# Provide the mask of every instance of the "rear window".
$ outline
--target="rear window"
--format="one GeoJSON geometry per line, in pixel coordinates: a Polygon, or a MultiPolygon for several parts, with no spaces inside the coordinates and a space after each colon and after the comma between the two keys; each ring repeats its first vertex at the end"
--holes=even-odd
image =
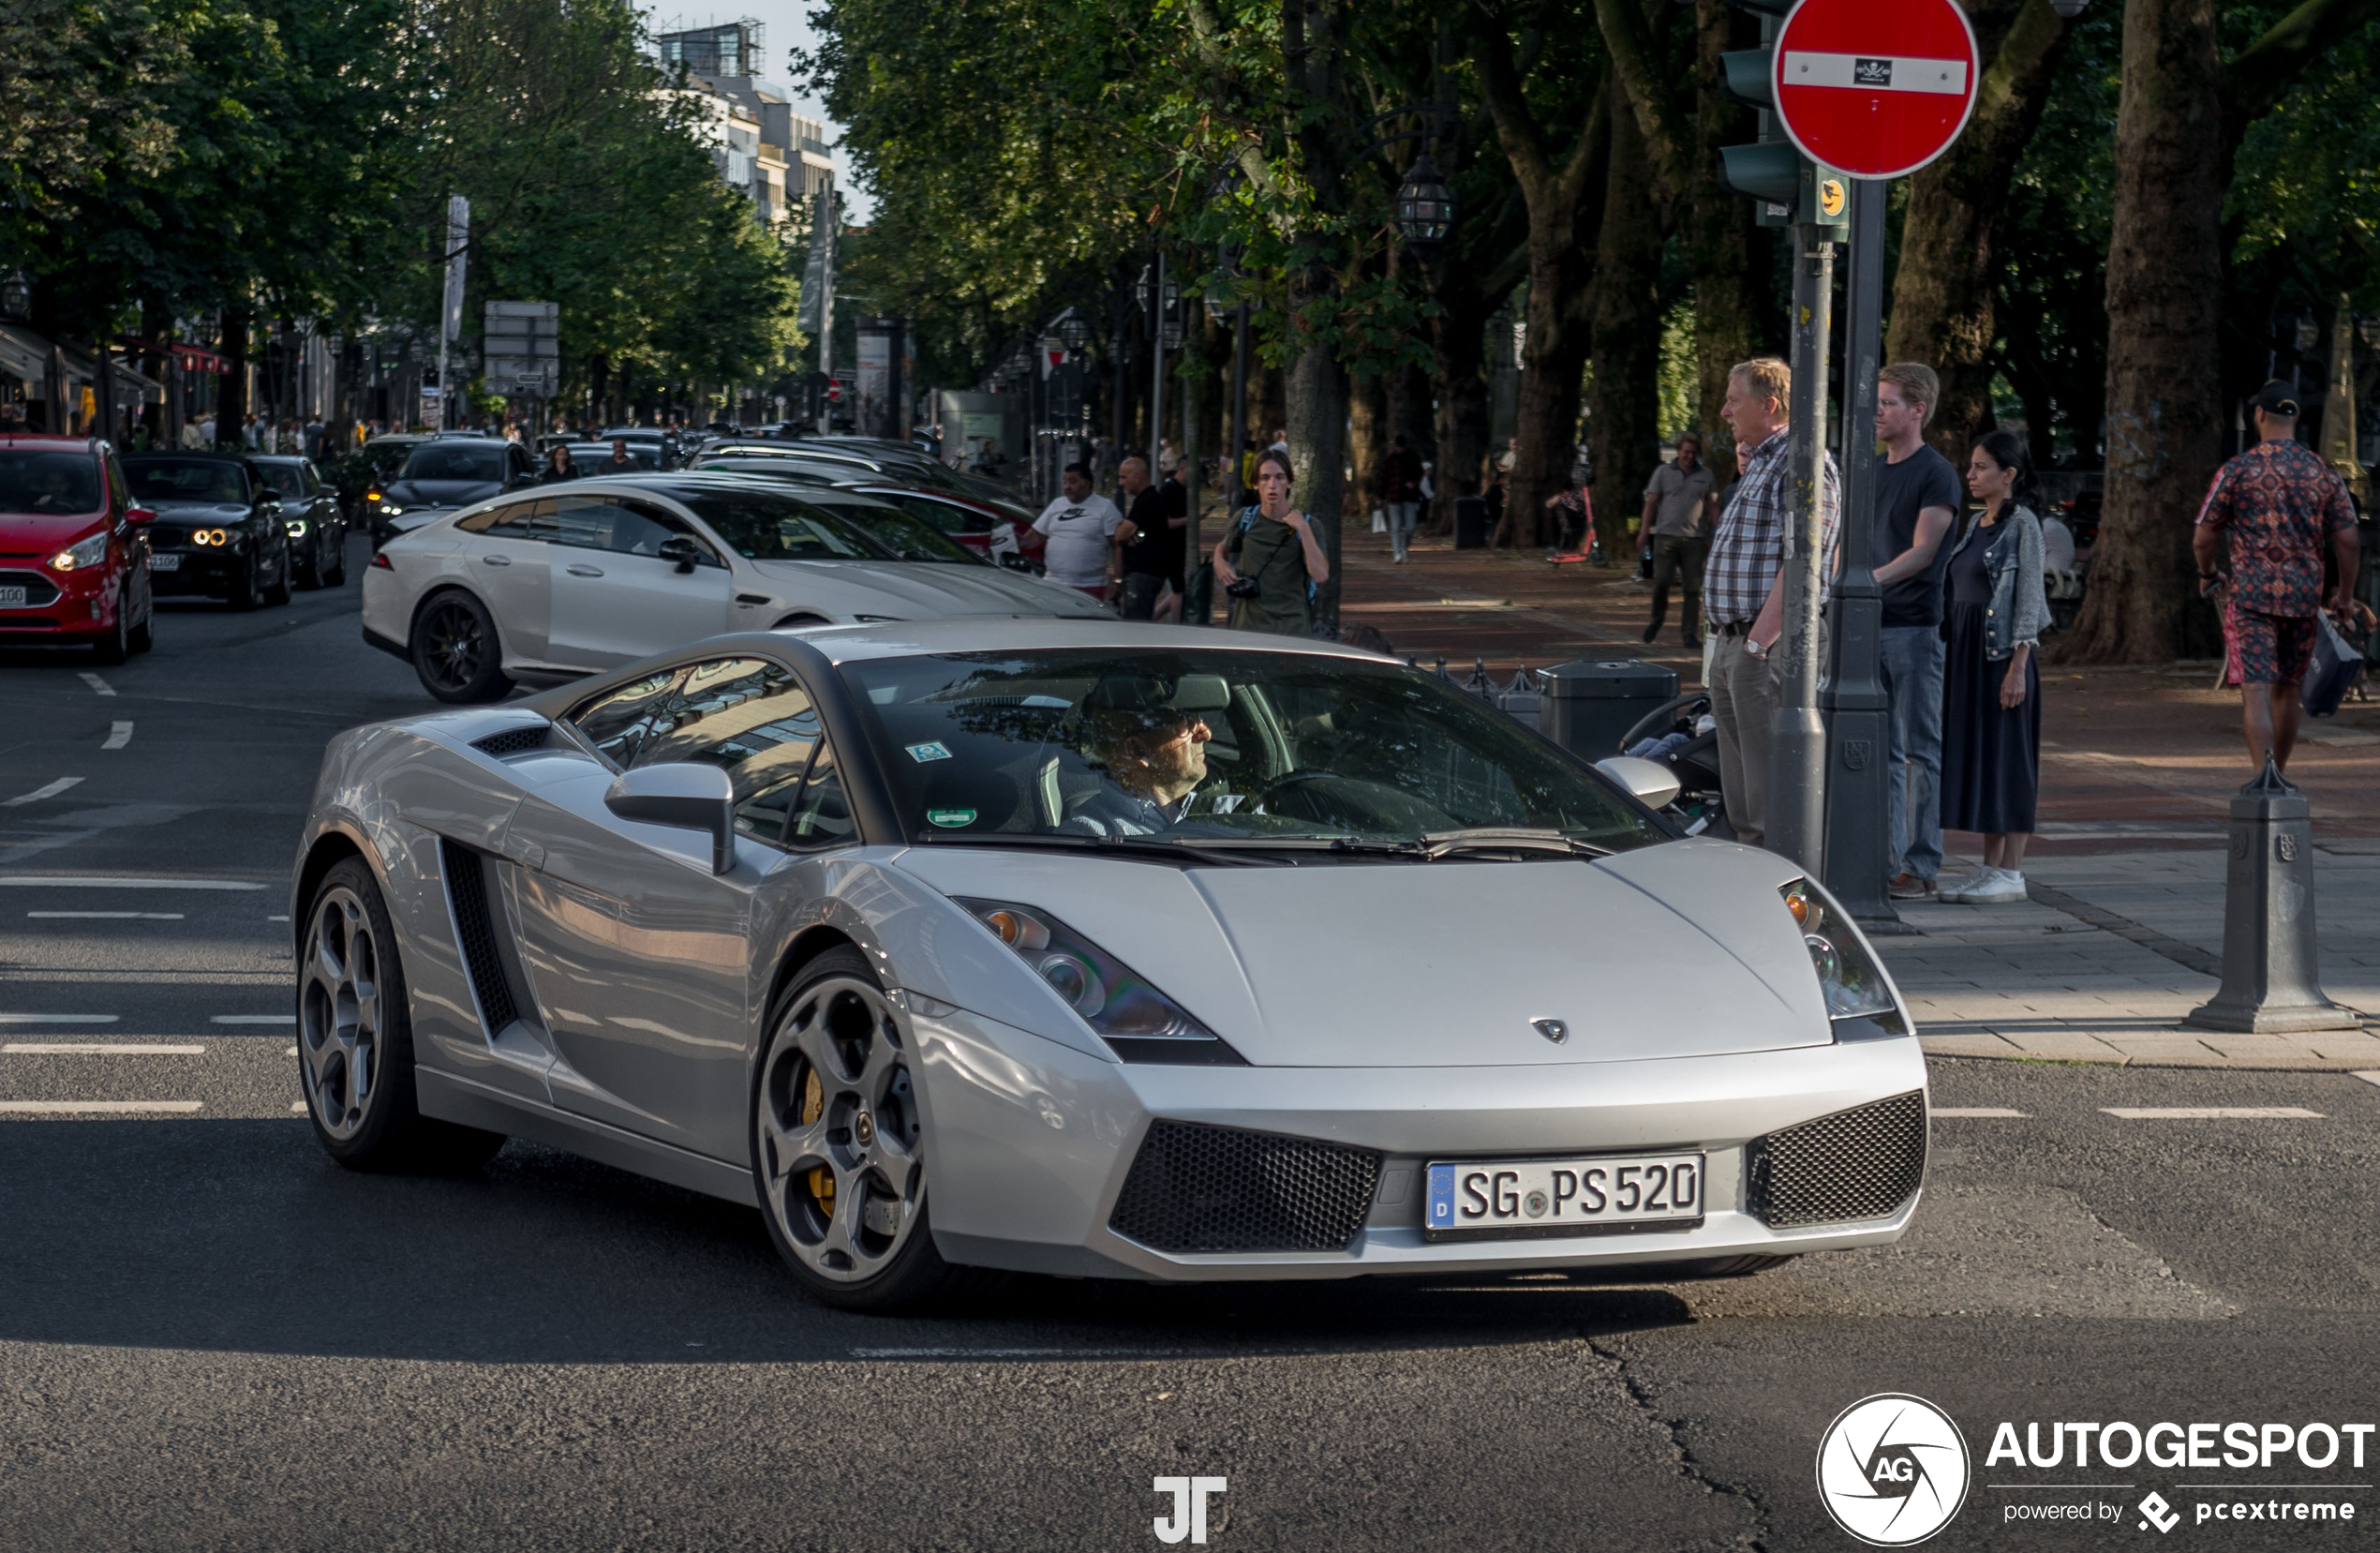
{"type": "Polygon", "coordinates": [[[449,443],[418,444],[406,461],[401,479],[500,484],[506,477],[507,448],[502,445],[478,445],[449,443]]]}
{"type": "Polygon", "coordinates": [[[249,500],[246,477],[241,465],[223,461],[162,457],[126,461],[127,473],[136,500],[244,504],[249,500]]]}
{"type": "Polygon", "coordinates": [[[77,514],[97,512],[101,505],[97,458],[87,452],[18,450],[0,452],[0,512],[18,514],[77,514]]]}

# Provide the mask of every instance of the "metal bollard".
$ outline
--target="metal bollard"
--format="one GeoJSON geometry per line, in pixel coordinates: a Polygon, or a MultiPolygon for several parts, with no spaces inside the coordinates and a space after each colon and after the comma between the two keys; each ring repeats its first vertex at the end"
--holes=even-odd
{"type": "Polygon", "coordinates": [[[2361,1017],[2327,1000],[2319,982],[2309,802],[2269,759],[2262,773],[2232,799],[2230,849],[2225,888],[2224,941],[2221,986],[2213,998],[2185,1018],[2186,1026],[2227,1031],[2264,1033],[2359,1028],[2361,1017]]]}

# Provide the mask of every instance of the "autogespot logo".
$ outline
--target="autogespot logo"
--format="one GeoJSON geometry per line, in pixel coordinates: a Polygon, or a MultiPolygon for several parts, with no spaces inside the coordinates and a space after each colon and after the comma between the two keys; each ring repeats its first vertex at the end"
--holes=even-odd
{"type": "Polygon", "coordinates": [[[1968,1491],[1971,1466],[1965,1440],[1952,1419],[1926,1399],[1904,1394],[1880,1394],[1857,1401],[1837,1417],[1822,1435],[1818,1455],[1817,1480],[1822,1502],[1839,1527],[1860,1541],[1878,1546],[1904,1546],[1928,1539],[1955,1516],[1968,1491]]]}

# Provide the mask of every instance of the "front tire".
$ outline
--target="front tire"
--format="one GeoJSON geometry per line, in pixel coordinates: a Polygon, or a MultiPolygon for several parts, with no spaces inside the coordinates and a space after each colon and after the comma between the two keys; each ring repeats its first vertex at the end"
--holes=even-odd
{"type": "Polygon", "coordinates": [[[822,954],[774,1008],[752,1108],[751,1157],[769,1238],[804,1291],[824,1304],[849,1310],[885,1312],[913,1308],[951,1288],[958,1271],[941,1258],[930,1229],[926,1193],[927,1144],[909,1038],[865,955],[847,946],[822,954]]]}
{"type": "Polygon", "coordinates": [[[275,606],[285,605],[290,603],[292,559],[286,540],[283,545],[275,580],[266,590],[265,602],[275,606]]]}
{"type": "Polygon", "coordinates": [[[118,600],[114,613],[114,621],[109,632],[91,643],[93,660],[98,665],[111,666],[123,665],[133,650],[128,619],[129,609],[128,588],[118,600]]]}
{"type": "Polygon", "coordinates": [[[408,996],[396,938],[377,882],[362,859],[350,858],[330,869],[306,907],[298,978],[300,1088],[318,1142],[339,1164],[357,1171],[469,1170],[485,1163],[505,1142],[502,1135],[423,1117],[418,1111],[408,996]]]}
{"type": "Polygon", "coordinates": [[[416,617],[409,651],[424,688],[435,698],[450,704],[485,703],[501,699],[513,686],[503,672],[498,635],[491,615],[479,600],[464,591],[450,590],[434,595],[416,617]]]}
{"type": "Polygon", "coordinates": [[[335,544],[331,551],[327,565],[320,570],[319,578],[321,586],[329,588],[342,587],[347,579],[345,560],[347,532],[343,523],[339,529],[335,544]]]}

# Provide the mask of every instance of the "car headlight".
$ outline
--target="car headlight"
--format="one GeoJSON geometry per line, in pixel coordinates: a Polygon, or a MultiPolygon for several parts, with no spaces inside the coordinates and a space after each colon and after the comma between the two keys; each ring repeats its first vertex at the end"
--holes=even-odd
{"type": "Polygon", "coordinates": [[[223,547],[232,544],[233,533],[218,528],[191,530],[189,537],[192,544],[203,547],[223,547]]]}
{"type": "Polygon", "coordinates": [[[286,524],[288,536],[293,538],[303,537],[308,530],[304,519],[290,519],[286,524]]]}
{"type": "Polygon", "coordinates": [[[394,504],[383,504],[379,510],[382,516],[394,516],[401,515],[404,510],[401,506],[394,504]]]}
{"type": "Polygon", "coordinates": [[[50,558],[48,564],[54,572],[67,573],[79,569],[99,566],[105,561],[109,542],[109,534],[103,530],[73,545],[50,558]]]}
{"type": "Polygon", "coordinates": [[[957,898],[959,903],[1013,950],[1125,1062],[1245,1066],[1244,1058],[1182,1007],[1118,960],[1039,909],[996,901],[957,898]]]}
{"type": "Polygon", "coordinates": [[[1780,896],[1801,930],[1837,1040],[1905,1036],[1910,1031],[1883,975],[1861,935],[1852,929],[1846,916],[1837,926],[1840,908],[1809,881],[1802,878],[1780,887],[1780,896]]]}

